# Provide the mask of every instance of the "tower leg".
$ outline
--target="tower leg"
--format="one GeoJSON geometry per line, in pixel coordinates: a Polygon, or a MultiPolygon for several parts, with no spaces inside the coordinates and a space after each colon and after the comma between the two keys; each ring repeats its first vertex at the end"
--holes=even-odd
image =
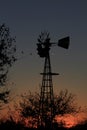
{"type": "Polygon", "coordinates": [[[50,127],[52,126],[53,114],[53,106],[54,102],[53,89],[52,76],[51,67],[50,58],[49,53],[47,57],[45,57],[45,61],[44,68],[42,75],[43,75],[42,79],[42,83],[40,97],[40,102],[39,111],[40,109],[39,114],[40,117],[39,118],[39,125],[42,126],[46,127],[50,127]]]}

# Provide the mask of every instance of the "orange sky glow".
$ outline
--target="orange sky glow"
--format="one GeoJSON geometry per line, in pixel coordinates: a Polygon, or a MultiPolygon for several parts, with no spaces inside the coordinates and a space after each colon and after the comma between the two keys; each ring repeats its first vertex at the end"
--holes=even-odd
{"type": "Polygon", "coordinates": [[[68,114],[64,116],[56,116],[56,118],[57,122],[61,124],[62,121],[64,123],[64,127],[65,127],[69,128],[74,126],[80,123],[80,122],[84,122],[82,121],[87,120],[86,116],[87,118],[87,114],[83,113],[81,113],[74,115],[68,114]]]}
{"type": "MultiPolygon", "coordinates": [[[[78,114],[74,114],[70,115],[72,114],[67,114],[63,116],[56,116],[55,118],[60,125],[61,127],[61,122],[64,126],[65,127],[69,128],[74,126],[84,121],[85,120],[87,120],[86,116],[87,118],[87,113],[80,113],[78,114]]],[[[22,118],[24,119],[20,118],[20,117],[17,111],[16,111],[13,117],[13,119],[17,122],[22,122],[26,125],[25,126],[29,127],[27,126],[32,127],[32,126],[35,127],[37,126],[37,123],[35,123],[35,119],[29,118],[24,118],[26,119],[22,118]]],[[[5,120],[4,118],[5,118],[4,116],[2,120],[6,121],[5,120]]]]}

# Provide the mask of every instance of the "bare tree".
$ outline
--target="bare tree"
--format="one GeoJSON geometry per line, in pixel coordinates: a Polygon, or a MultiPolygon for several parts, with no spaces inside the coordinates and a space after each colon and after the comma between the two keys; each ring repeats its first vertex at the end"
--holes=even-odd
{"type": "Polygon", "coordinates": [[[39,107],[39,97],[40,97],[38,93],[35,93],[34,95],[30,92],[27,94],[23,94],[21,95],[22,99],[19,103],[20,107],[20,114],[23,119],[23,117],[26,118],[30,118],[29,123],[30,125],[34,127],[35,126],[37,125],[38,121],[39,107]]]}
{"type": "MultiPolygon", "coordinates": [[[[3,24],[1,25],[0,26],[0,88],[6,85],[7,77],[7,75],[9,71],[9,69],[13,64],[16,60],[15,51],[16,53],[16,47],[14,43],[15,43],[15,38],[11,37],[9,28],[4,24],[3,24]]],[[[7,100],[7,95],[9,95],[9,91],[7,90],[3,91],[5,92],[0,91],[0,101],[2,101],[6,103],[7,102],[6,98],[7,100]]]]}
{"type": "Polygon", "coordinates": [[[77,107],[76,99],[76,95],[73,94],[68,92],[67,88],[66,90],[64,90],[60,91],[59,95],[55,96],[54,99],[54,115],[58,115],[61,114],[59,115],[68,114],[75,113],[76,112],[77,113],[80,108],[81,107],[77,107]]]}
{"type": "MultiPolygon", "coordinates": [[[[65,91],[61,91],[58,96],[54,96],[54,102],[53,107],[54,111],[53,116],[53,120],[54,120],[56,115],[62,115],[66,114],[77,113],[79,109],[77,106],[77,104],[75,102],[75,95],[72,95],[74,94],[68,92],[68,90],[63,90],[65,91]]],[[[38,123],[39,113],[39,107],[40,95],[37,93],[34,94],[34,95],[30,93],[27,95],[26,94],[21,96],[22,98],[22,100],[20,102],[20,112],[22,117],[27,117],[25,118],[32,117],[32,124],[36,122],[38,123]]],[[[48,111],[46,111],[47,115],[48,117],[48,111]]],[[[46,119],[43,120],[46,121],[46,119]]]]}

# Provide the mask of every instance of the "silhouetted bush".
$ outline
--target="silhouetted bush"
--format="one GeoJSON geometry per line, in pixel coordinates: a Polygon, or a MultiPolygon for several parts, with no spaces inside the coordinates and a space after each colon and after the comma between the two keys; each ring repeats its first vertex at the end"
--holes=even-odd
{"type": "MultiPolygon", "coordinates": [[[[55,116],[58,115],[62,115],[66,114],[77,113],[79,111],[79,107],[78,109],[77,104],[75,104],[75,97],[72,93],[68,93],[68,90],[64,90],[66,91],[61,91],[58,96],[54,96],[54,102],[53,107],[54,111],[53,115],[52,119],[53,117],[52,121],[55,121],[55,116]]],[[[33,119],[32,120],[31,122],[33,127],[36,125],[38,125],[38,119],[39,117],[37,116],[41,116],[39,114],[39,107],[40,95],[38,93],[34,94],[33,95],[30,91],[30,93],[22,95],[22,97],[21,95],[22,99],[20,103],[20,113],[22,117],[29,118],[29,117],[33,119]]],[[[49,122],[50,122],[48,117],[48,113],[47,115],[43,120],[46,124],[47,122],[47,126],[49,126],[49,122]]],[[[46,113],[50,112],[48,111],[50,110],[46,110],[46,113]]]]}
{"type": "Polygon", "coordinates": [[[9,120],[8,120],[4,122],[0,122],[0,130],[23,130],[24,128],[23,124],[17,123],[13,121],[9,120]]]}

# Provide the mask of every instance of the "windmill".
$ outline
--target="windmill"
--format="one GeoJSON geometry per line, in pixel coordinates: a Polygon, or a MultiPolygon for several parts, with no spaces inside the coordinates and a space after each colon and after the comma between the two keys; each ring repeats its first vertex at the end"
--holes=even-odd
{"type": "Polygon", "coordinates": [[[52,73],[51,67],[50,56],[50,50],[53,45],[56,45],[64,48],[67,49],[69,48],[69,43],[70,39],[69,36],[61,39],[57,41],[59,42],[58,43],[54,43],[50,42],[50,40],[49,33],[45,32],[43,33],[42,31],[38,38],[37,48],[38,54],[40,57],[45,59],[44,67],[43,72],[44,73],[40,73],[42,76],[42,82],[40,94],[39,108],[39,112],[38,125],[41,126],[48,127],[52,128],[52,123],[54,112],[54,102],[53,87],[52,76],[55,75],[60,75],[57,73],[52,73]]]}

